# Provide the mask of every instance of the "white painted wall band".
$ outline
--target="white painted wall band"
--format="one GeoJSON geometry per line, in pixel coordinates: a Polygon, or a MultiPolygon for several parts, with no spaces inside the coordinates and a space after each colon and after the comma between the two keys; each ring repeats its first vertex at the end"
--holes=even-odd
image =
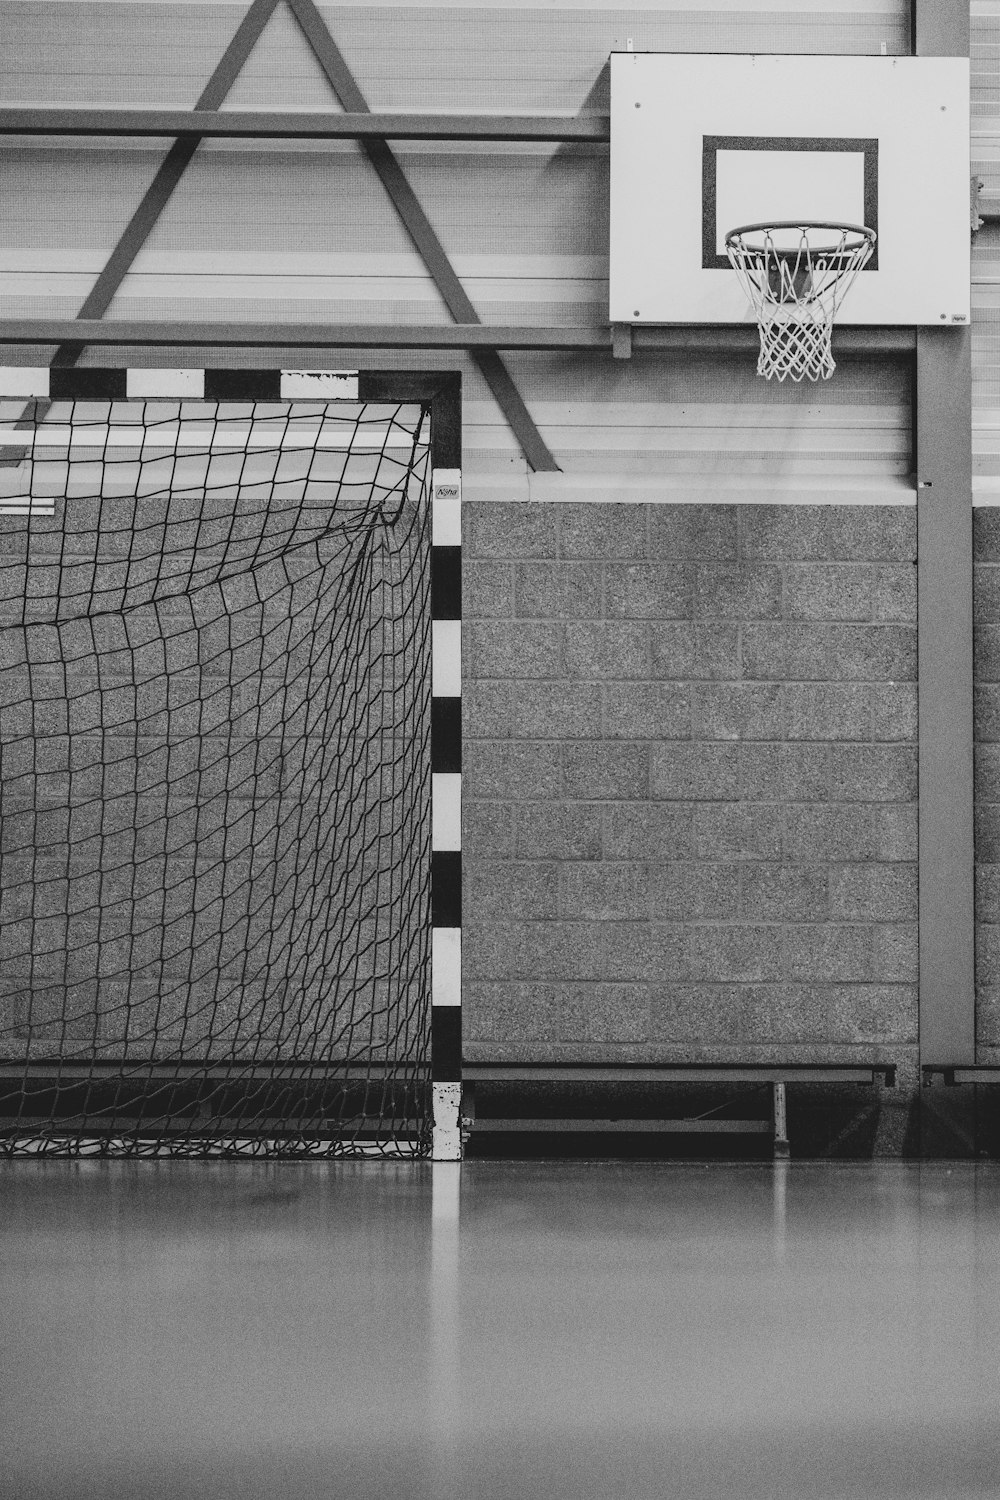
{"type": "Polygon", "coordinates": [[[833,506],[910,506],[916,504],[916,491],[909,479],[821,479],[783,474],[689,476],[677,474],[633,475],[611,471],[586,474],[521,474],[465,473],[465,497],[472,502],[569,503],[674,505],[833,506]]]}
{"type": "Polygon", "coordinates": [[[127,397],[135,399],[175,398],[182,399],[203,399],[205,386],[205,369],[170,369],[144,368],[126,370],[126,385],[127,397]]]}

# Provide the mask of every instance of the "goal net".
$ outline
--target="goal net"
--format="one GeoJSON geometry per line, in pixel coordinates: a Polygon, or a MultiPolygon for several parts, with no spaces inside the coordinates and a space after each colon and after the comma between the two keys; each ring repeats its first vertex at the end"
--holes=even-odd
{"type": "Polygon", "coordinates": [[[430,692],[428,407],[324,401],[75,400],[0,405],[0,1150],[10,1153],[422,1154],[429,1148],[430,692]]]}

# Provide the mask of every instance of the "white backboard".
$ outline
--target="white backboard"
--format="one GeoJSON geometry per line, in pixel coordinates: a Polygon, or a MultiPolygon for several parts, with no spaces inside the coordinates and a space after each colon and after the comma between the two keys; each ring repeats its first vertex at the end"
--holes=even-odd
{"type": "Polygon", "coordinates": [[[877,231],[876,255],[856,279],[838,317],[847,324],[961,324],[970,321],[970,153],[969,62],[961,58],[623,53],[611,58],[611,192],[610,319],[627,323],[752,323],[753,315],[725,257],[725,233],[739,225],[769,221],[833,221],[868,225],[877,231]]]}

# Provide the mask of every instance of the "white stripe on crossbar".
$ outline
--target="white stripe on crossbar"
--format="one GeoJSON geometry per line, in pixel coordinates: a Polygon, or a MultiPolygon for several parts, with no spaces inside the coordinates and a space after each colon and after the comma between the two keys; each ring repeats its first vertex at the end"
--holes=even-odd
{"type": "Polygon", "coordinates": [[[404,431],[385,428],[368,428],[344,430],[263,429],[228,425],[212,429],[116,427],[75,427],[53,424],[39,427],[32,432],[5,427],[0,428],[0,447],[31,448],[87,448],[105,451],[119,449],[147,449],[163,451],[224,449],[240,451],[251,449],[381,451],[386,448],[412,449],[414,436],[404,431]]]}
{"type": "MultiPolygon", "coordinates": [[[[126,373],[127,399],[186,398],[203,399],[206,373],[203,369],[129,368],[126,373]]],[[[283,370],[279,374],[281,399],[300,398],[358,400],[359,377],[357,371],[283,370]]],[[[0,396],[23,397],[48,397],[50,392],[50,371],[48,367],[0,367],[0,396]]]]}
{"type": "Polygon", "coordinates": [[[4,367],[0,368],[0,397],[28,398],[33,397],[45,397],[49,396],[50,380],[50,370],[46,367],[4,367]]]}
{"type": "Polygon", "coordinates": [[[152,399],[161,398],[200,399],[204,398],[205,373],[203,369],[187,369],[139,368],[126,371],[126,390],[128,399],[152,399]]]}
{"type": "Polygon", "coordinates": [[[357,400],[359,383],[357,372],[281,370],[280,379],[280,394],[283,399],[297,398],[336,399],[357,400]]]}

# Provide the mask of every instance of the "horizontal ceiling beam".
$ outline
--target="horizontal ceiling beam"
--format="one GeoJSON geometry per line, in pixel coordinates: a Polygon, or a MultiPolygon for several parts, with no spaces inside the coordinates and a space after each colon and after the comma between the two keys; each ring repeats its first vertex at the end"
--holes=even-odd
{"type": "Polygon", "coordinates": [[[4,108],[0,109],[0,135],[49,135],[262,138],[471,140],[503,141],[606,142],[610,137],[610,117],[601,114],[572,117],[462,114],[231,111],[164,109],[147,110],[108,108],[4,108]]]}
{"type": "MultiPolygon", "coordinates": [[[[642,326],[632,328],[633,350],[658,349],[715,352],[758,351],[759,336],[756,324],[731,325],[723,324],[642,326]]],[[[916,330],[910,327],[874,326],[842,326],[833,330],[832,347],[835,354],[844,355],[867,353],[914,353],[916,346],[916,330]]]]}
{"type": "MultiPolygon", "coordinates": [[[[58,319],[0,320],[0,345],[58,344],[70,339],[88,344],[123,345],[246,347],[297,347],[468,350],[485,349],[528,350],[611,349],[613,337],[609,326],[519,326],[471,324],[435,325],[283,323],[256,323],[58,319]]],[[[697,325],[644,326],[633,329],[633,348],[713,352],[750,351],[759,345],[755,325],[697,325]]],[[[916,333],[911,327],[841,327],[834,332],[833,348],[836,353],[912,353],[916,346],[916,333]]]]}
{"type": "Polygon", "coordinates": [[[610,346],[610,331],[601,327],[495,327],[479,324],[438,325],[204,322],[196,321],[70,320],[26,319],[0,321],[0,344],[51,344],[71,336],[86,343],[122,345],[200,345],[226,347],[283,347],[475,349],[518,348],[594,348],[610,346]]]}

